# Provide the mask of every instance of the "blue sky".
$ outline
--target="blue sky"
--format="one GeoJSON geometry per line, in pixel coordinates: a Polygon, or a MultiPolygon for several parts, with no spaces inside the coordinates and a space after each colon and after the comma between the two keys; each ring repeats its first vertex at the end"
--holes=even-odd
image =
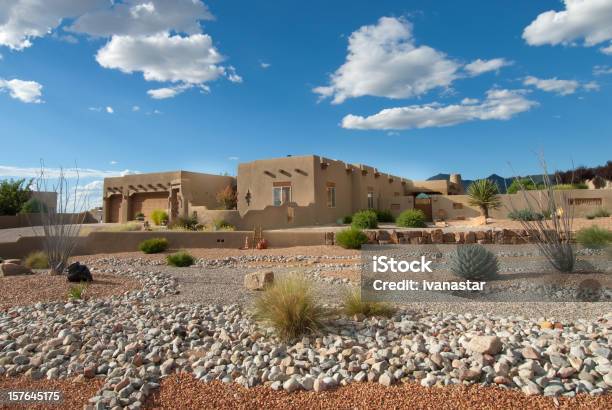
{"type": "Polygon", "coordinates": [[[514,174],[508,163],[520,174],[539,172],[536,153],[542,151],[553,169],[602,164],[612,153],[610,110],[612,98],[612,0],[520,1],[511,3],[478,1],[333,1],[205,1],[124,0],[111,6],[109,0],[19,0],[0,4],[0,135],[3,155],[0,161],[0,177],[30,175],[43,158],[47,167],[84,167],[82,183],[97,189],[104,175],[181,169],[234,174],[238,162],[287,155],[314,154],[375,166],[382,170],[417,180],[440,172],[459,172],[466,178],[514,174]]]}

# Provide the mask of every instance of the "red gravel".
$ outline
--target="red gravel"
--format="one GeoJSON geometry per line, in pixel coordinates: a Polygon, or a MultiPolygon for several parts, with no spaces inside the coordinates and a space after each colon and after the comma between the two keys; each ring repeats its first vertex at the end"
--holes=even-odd
{"type": "Polygon", "coordinates": [[[0,404],[0,409],[18,409],[39,410],[46,409],[61,410],[83,409],[83,406],[88,403],[89,398],[93,397],[103,384],[103,380],[99,379],[92,379],[85,381],[78,381],[78,379],[48,380],[34,380],[24,377],[14,378],[0,377],[0,390],[5,391],[60,391],[63,397],[61,402],[56,404],[44,403],[46,404],[29,402],[28,404],[0,404]]]}
{"type": "MultiPolygon", "coordinates": [[[[51,275],[46,272],[40,272],[32,275],[0,277],[0,310],[4,310],[14,306],[30,305],[38,302],[61,301],[67,301],[69,289],[75,284],[67,282],[66,277],[62,275],[51,275]]],[[[112,274],[94,272],[94,281],[87,285],[84,298],[103,298],[115,295],[120,295],[125,292],[140,289],[141,285],[137,280],[112,274]]]]}
{"type": "Polygon", "coordinates": [[[146,404],[147,409],[198,409],[207,408],[235,410],[240,409],[362,409],[536,409],[612,409],[612,396],[604,396],[594,397],[583,395],[573,398],[558,398],[558,406],[553,398],[538,396],[527,396],[519,391],[475,385],[469,386],[456,386],[441,388],[426,388],[414,383],[403,384],[389,388],[375,383],[355,383],[335,390],[322,393],[300,391],[291,394],[261,386],[249,389],[233,384],[224,384],[220,382],[204,383],[197,380],[191,375],[183,373],[171,376],[162,380],[160,389],[152,395],[146,404]]]}

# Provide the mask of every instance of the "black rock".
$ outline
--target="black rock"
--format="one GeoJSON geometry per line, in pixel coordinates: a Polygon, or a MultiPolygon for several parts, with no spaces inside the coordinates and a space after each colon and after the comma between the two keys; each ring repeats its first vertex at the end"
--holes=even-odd
{"type": "Polygon", "coordinates": [[[90,271],[86,265],[81,265],[78,261],[68,266],[67,271],[67,280],[70,282],[89,282],[94,281],[90,271]]]}

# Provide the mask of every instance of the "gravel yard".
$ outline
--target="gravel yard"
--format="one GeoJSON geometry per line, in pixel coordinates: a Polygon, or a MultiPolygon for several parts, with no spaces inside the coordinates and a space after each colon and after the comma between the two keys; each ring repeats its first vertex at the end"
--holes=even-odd
{"type": "Polygon", "coordinates": [[[206,250],[193,252],[198,259],[192,268],[165,267],[165,255],[130,254],[79,258],[89,264],[95,278],[112,277],[138,284],[131,291],[103,298],[67,303],[65,299],[35,303],[29,299],[0,313],[0,374],[7,383],[16,383],[23,378],[41,383],[57,383],[76,395],[82,406],[86,401],[91,409],[130,408],[201,408],[203,402],[216,407],[261,408],[297,407],[338,408],[404,407],[408,401],[420,408],[440,407],[440,400],[448,400],[459,408],[552,408],[556,403],[567,408],[611,408],[612,358],[610,335],[612,328],[612,303],[405,303],[392,318],[370,318],[362,321],[340,316],[333,317],[324,333],[286,343],[278,339],[272,331],[251,319],[249,306],[256,293],[243,289],[243,274],[271,266],[278,277],[298,270],[311,278],[321,302],[336,306],[347,287],[354,286],[346,275],[360,263],[358,252],[318,247],[256,252],[206,250]],[[96,386],[84,401],[83,391],[74,392],[69,384],[74,378],[91,380],[96,386]]]}
{"type": "Polygon", "coordinates": [[[581,409],[585,410],[608,409],[612,406],[612,400],[609,395],[595,397],[584,394],[571,398],[529,397],[518,391],[476,385],[441,388],[427,388],[414,383],[407,383],[390,388],[375,383],[362,383],[340,388],[322,393],[299,391],[292,393],[281,391],[273,391],[264,387],[247,388],[217,382],[203,383],[187,373],[182,373],[163,379],[159,390],[154,393],[146,404],[147,409],[171,410],[179,408],[187,410],[201,409],[204,402],[208,408],[233,410],[234,409],[351,409],[399,409],[403,408],[418,409],[488,409],[581,409]]]}
{"type": "MultiPolygon", "coordinates": [[[[32,304],[39,302],[62,301],[67,301],[70,287],[76,284],[67,282],[66,277],[51,275],[46,271],[38,271],[33,275],[0,277],[0,309],[5,310],[13,306],[32,304]]],[[[94,281],[88,284],[84,296],[89,299],[104,298],[114,295],[119,295],[140,288],[140,284],[136,281],[125,277],[106,273],[95,274],[94,281]]]]}

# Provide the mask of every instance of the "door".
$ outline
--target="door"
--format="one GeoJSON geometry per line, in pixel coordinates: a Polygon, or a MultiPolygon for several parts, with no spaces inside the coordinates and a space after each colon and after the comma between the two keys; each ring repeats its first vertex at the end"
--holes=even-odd
{"type": "Polygon", "coordinates": [[[425,215],[426,221],[432,221],[432,206],[431,197],[426,194],[422,193],[415,196],[414,207],[416,209],[420,209],[425,215]]]}
{"type": "Polygon", "coordinates": [[[107,202],[108,206],[107,216],[108,216],[107,222],[118,223],[120,218],[120,213],[122,197],[118,193],[109,197],[107,202]]]}

